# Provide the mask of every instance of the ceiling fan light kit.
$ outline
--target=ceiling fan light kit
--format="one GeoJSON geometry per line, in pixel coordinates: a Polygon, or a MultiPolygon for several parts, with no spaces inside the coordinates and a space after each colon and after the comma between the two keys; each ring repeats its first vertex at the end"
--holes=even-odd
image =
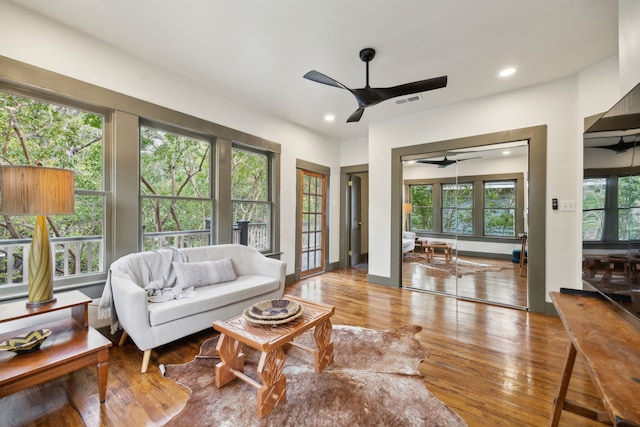
{"type": "Polygon", "coordinates": [[[381,102],[394,98],[446,87],[447,83],[447,76],[443,76],[435,78],[413,82],[385,88],[371,88],[369,82],[369,62],[374,59],[376,53],[373,48],[366,48],[361,50],[359,55],[361,60],[366,63],[366,84],[364,88],[358,89],[351,89],[334,79],[314,70],[307,72],[303,77],[309,80],[323,84],[347,90],[354,95],[358,106],[357,110],[347,119],[347,122],[358,122],[361,118],[366,108],[376,105],[381,102]]]}

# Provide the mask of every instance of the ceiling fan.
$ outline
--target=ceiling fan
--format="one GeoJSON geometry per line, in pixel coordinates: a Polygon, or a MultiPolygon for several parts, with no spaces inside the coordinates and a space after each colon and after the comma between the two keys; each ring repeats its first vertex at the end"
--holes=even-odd
{"type": "Polygon", "coordinates": [[[457,162],[481,158],[482,157],[476,157],[464,159],[455,160],[451,159],[448,159],[445,155],[442,160],[416,160],[417,163],[421,163],[428,164],[438,165],[438,167],[443,168],[447,167],[457,162]]]}
{"type": "Polygon", "coordinates": [[[616,143],[611,145],[594,147],[595,148],[599,148],[608,149],[613,151],[617,153],[617,154],[625,152],[630,149],[634,147],[636,145],[636,141],[624,142],[623,137],[620,137],[620,141],[616,143]]]}
{"type": "Polygon", "coordinates": [[[308,72],[302,77],[316,82],[335,87],[345,89],[352,93],[356,99],[359,108],[349,116],[347,122],[358,122],[361,118],[366,108],[396,97],[447,87],[447,76],[443,76],[435,78],[413,82],[385,88],[372,88],[369,84],[369,63],[375,56],[376,51],[372,48],[366,48],[361,50],[359,55],[361,60],[366,63],[366,87],[359,89],[350,89],[339,82],[321,73],[314,70],[308,72]]]}

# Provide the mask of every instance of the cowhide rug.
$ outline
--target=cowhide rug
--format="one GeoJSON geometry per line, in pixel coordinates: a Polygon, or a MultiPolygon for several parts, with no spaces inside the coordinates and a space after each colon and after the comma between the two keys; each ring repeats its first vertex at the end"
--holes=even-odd
{"type": "MultiPolygon", "coordinates": [[[[257,417],[256,389],[237,378],[219,390],[214,383],[214,365],[219,362],[215,350],[217,336],[203,343],[199,354],[193,361],[180,365],[168,365],[163,367],[166,376],[189,388],[192,393],[183,410],[168,422],[166,426],[403,426],[467,426],[462,419],[427,390],[418,369],[419,364],[426,356],[426,351],[414,336],[421,330],[421,326],[407,326],[396,330],[380,331],[348,326],[334,326],[332,337],[334,344],[334,362],[320,374],[314,372],[312,355],[292,346],[287,346],[284,373],[287,379],[286,400],[261,420],[257,417]]],[[[246,374],[257,380],[255,372],[259,358],[258,352],[244,345],[246,374]]],[[[296,340],[310,347],[314,346],[312,335],[309,331],[296,340]]]]}
{"type": "Polygon", "coordinates": [[[461,278],[464,275],[468,275],[486,271],[493,271],[497,272],[502,270],[501,266],[475,262],[456,258],[455,257],[447,263],[443,258],[436,257],[428,261],[423,261],[415,264],[423,268],[434,270],[443,271],[461,278]]]}

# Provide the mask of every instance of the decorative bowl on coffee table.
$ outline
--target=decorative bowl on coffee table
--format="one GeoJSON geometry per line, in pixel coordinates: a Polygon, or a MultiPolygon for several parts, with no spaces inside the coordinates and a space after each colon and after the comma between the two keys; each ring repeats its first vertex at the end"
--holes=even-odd
{"type": "Polygon", "coordinates": [[[53,332],[49,329],[38,329],[27,333],[10,338],[7,340],[0,343],[0,350],[12,351],[19,354],[28,353],[37,350],[45,340],[53,332]]]}
{"type": "Polygon", "coordinates": [[[301,305],[294,301],[286,299],[276,299],[259,302],[244,310],[243,315],[249,322],[260,324],[274,325],[286,323],[299,317],[303,314],[303,309],[301,305]]]}

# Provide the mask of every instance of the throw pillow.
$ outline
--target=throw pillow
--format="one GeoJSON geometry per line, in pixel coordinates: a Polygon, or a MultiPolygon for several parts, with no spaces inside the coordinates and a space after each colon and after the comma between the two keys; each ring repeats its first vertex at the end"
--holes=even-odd
{"type": "Polygon", "coordinates": [[[189,262],[185,263],[173,262],[173,266],[176,274],[178,286],[184,289],[191,287],[200,287],[235,280],[236,276],[230,258],[227,258],[219,260],[211,261],[189,262]]]}

